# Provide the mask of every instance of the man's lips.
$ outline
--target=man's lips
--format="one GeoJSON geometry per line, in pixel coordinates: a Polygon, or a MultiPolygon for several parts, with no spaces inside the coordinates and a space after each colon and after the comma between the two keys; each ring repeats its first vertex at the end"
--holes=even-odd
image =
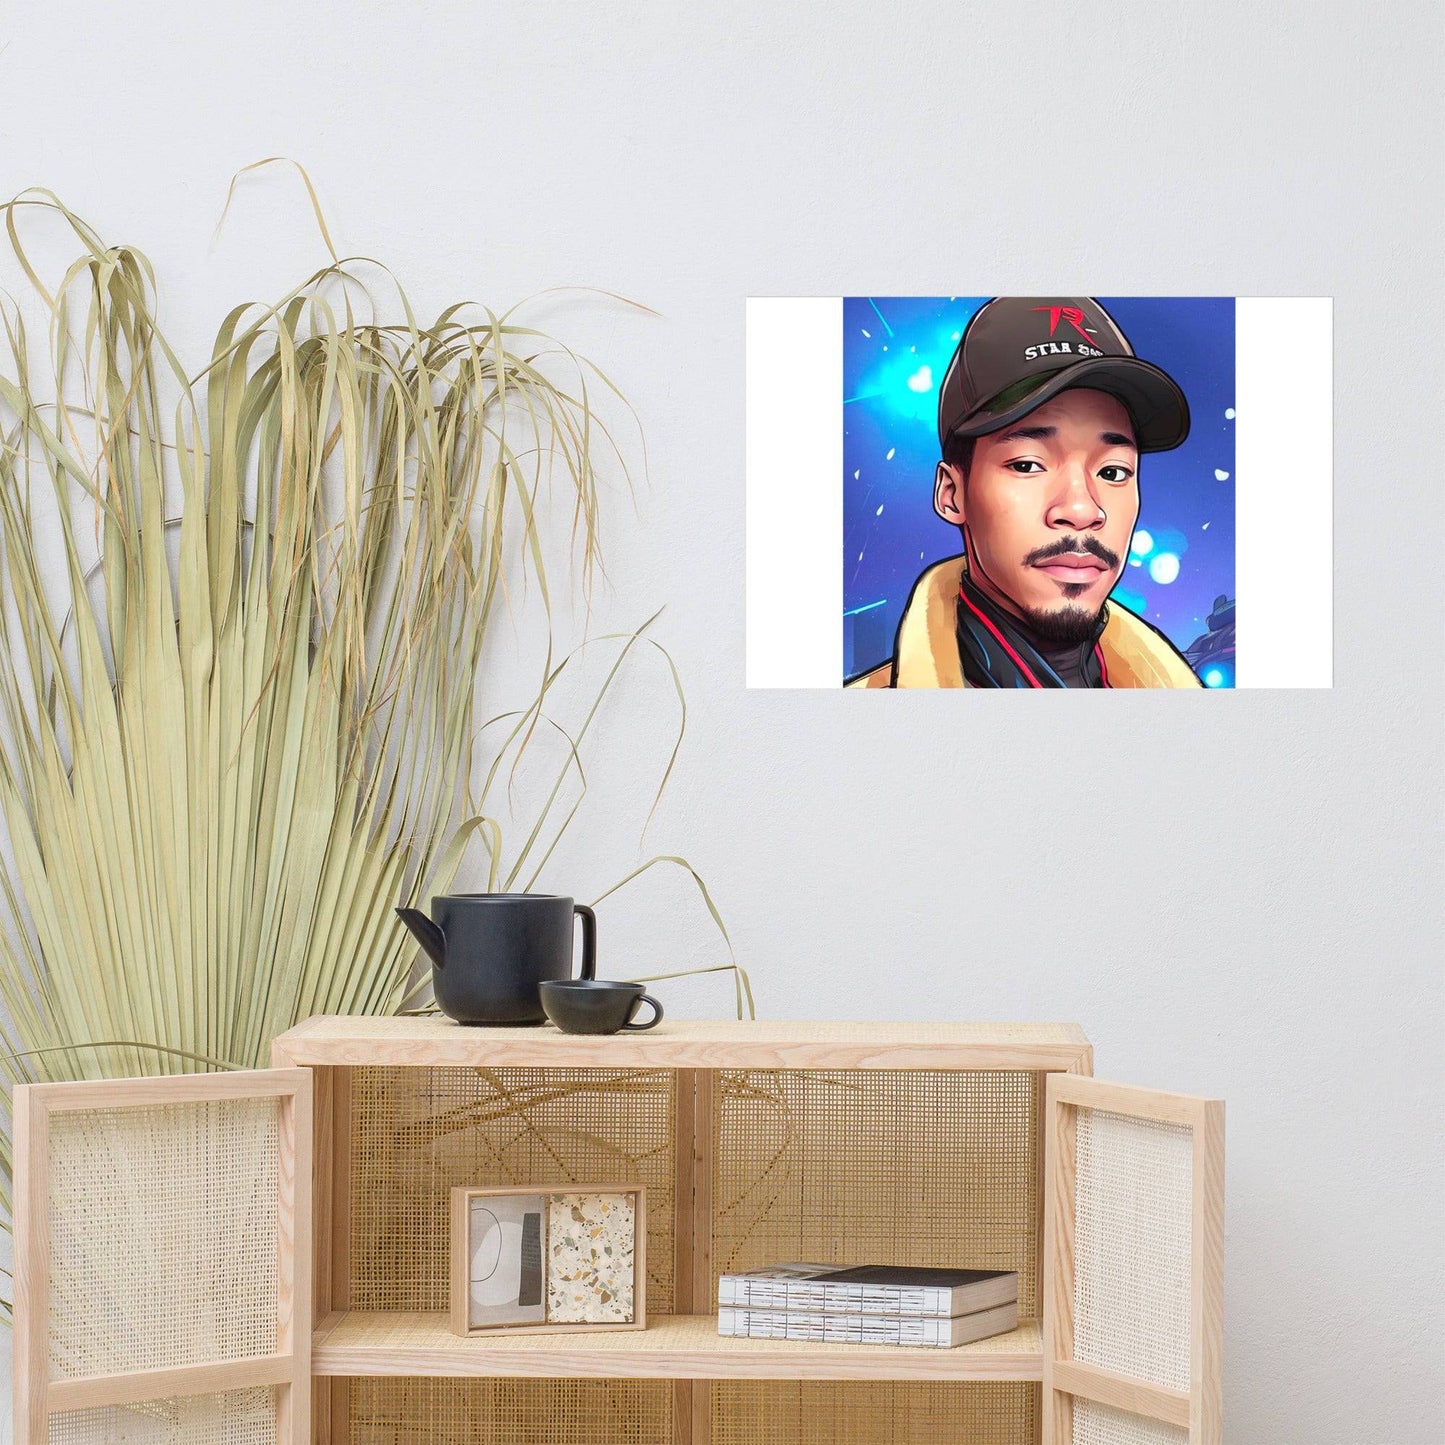
{"type": "Polygon", "coordinates": [[[1057,580],[1076,585],[1086,585],[1095,579],[1097,575],[1108,570],[1101,560],[1086,553],[1054,557],[1034,565],[1041,571],[1057,580]]]}

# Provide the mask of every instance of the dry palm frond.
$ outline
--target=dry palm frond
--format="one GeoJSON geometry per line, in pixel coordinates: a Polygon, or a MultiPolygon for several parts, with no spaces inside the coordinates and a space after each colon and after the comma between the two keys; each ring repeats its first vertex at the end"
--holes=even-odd
{"type": "MultiPolygon", "coordinates": [[[[19,307],[0,307],[11,363],[0,375],[0,805],[7,845],[0,944],[1,1062],[11,1082],[265,1064],[272,1036],[312,1013],[392,1013],[404,1004],[415,947],[393,918],[393,905],[448,886],[469,836],[481,831],[499,868],[501,831],[471,806],[476,678],[490,626],[524,580],[551,612],[539,496],[560,481],[573,522],[569,556],[586,587],[598,563],[595,449],[612,444],[588,397],[603,375],[509,314],[455,306],[422,326],[397,288],[398,325],[378,322],[358,265],[335,260],[274,306],[240,306],[223,321],[208,366],[190,376],[157,328],[154,274],[139,251],[109,246],[48,192],[30,192],[3,208],[11,247],[48,320],[48,344],[35,350],[19,307]],[[36,206],[68,226],[82,253],[53,292],[44,286],[21,238],[21,216],[36,206]]],[[[510,873],[534,880],[561,832],[543,826],[562,794],[554,788],[510,873]]],[[[539,697],[515,716],[512,754],[549,721],[550,662],[539,697]]],[[[10,1161],[7,1127],[0,1148],[8,1216],[10,1161]]]]}

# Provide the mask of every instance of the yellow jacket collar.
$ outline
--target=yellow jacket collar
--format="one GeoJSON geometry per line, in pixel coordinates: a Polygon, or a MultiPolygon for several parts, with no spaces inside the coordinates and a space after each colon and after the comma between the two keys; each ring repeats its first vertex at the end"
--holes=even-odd
{"type": "MultiPolygon", "coordinates": [[[[930,567],[916,582],[899,627],[892,685],[901,688],[965,688],[957,639],[957,600],[967,561],[961,554],[930,567]]],[[[1169,640],[1125,607],[1111,603],[1100,645],[1111,688],[1189,688],[1203,685],[1169,640]]],[[[889,682],[864,680],[862,685],[887,686],[889,682]]]]}

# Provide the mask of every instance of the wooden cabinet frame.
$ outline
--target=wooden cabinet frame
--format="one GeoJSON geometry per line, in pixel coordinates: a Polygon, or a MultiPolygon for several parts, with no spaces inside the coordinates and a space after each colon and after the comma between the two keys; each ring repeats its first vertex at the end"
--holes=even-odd
{"type": "Polygon", "coordinates": [[[315,1018],[275,1040],[271,1071],[23,1087],[16,1090],[16,1445],[44,1445],[55,1412],[264,1385],[275,1389],[279,1445],[341,1445],[351,1437],[350,1382],[355,1377],[619,1378],[670,1382],[676,1445],[706,1445],[712,1438],[712,1381],[1040,1381],[1045,1445],[1073,1445],[1076,1399],[1159,1422],[1192,1445],[1221,1445],[1223,1105],[1094,1081],[1092,1047],[1075,1025],[853,1024],[670,1022],[647,1034],[585,1039],[538,1030],[465,1029],[440,1019],[315,1018]],[[1036,1080],[1025,1115],[1036,1144],[1024,1173],[1042,1207],[1031,1214],[1041,1319],[1026,1320],[1011,1334],[949,1351],[720,1338],[712,1311],[715,1186],[722,1188],[713,1155],[724,1071],[1033,1073],[1036,1080]],[[351,1245],[354,1128],[366,1095],[353,1070],[506,1068],[669,1070],[672,1074],[673,1308],[636,1332],[458,1338],[443,1314],[367,1313],[353,1309],[351,1245]],[[50,1378],[49,1255],[49,1126],[55,1112],[274,1097],[279,1121],[277,1349],[262,1357],[67,1380],[50,1378]],[[1189,1389],[1170,1388],[1075,1357],[1074,1342],[1076,1136],[1081,1109],[1181,1126],[1191,1132],[1189,1389]]]}
{"type": "MultiPolygon", "coordinates": [[[[1038,1319],[1027,1319],[1010,1335],[951,1351],[721,1339],[713,1310],[714,1139],[720,1072],[742,1070],[980,1073],[1088,1074],[1094,1050],[1078,1026],[1038,1024],[899,1024],[700,1021],[670,1021],[646,1034],[595,1038],[563,1035],[549,1029],[462,1028],[438,1018],[315,1018],[275,1040],[273,1063],[307,1068],[315,1075],[317,1106],[314,1392],[314,1438],[318,1445],[340,1445],[351,1437],[349,1376],[621,1377],[672,1381],[675,1445],[706,1445],[712,1438],[713,1379],[860,1381],[1042,1381],[1042,1335],[1038,1319]],[[477,1068],[620,1068],[671,1070],[675,1084],[673,1309],[628,1337],[557,1335],[543,1348],[522,1336],[458,1339],[441,1315],[385,1317],[353,1310],[348,1259],[354,1069],[477,1068]]],[[[1037,1197],[1044,1192],[1044,1088],[1038,1087],[1032,1127],[1037,1141],[1037,1197]]],[[[1038,1208],[1034,1257],[1042,1265],[1045,1211],[1038,1208]]]]}

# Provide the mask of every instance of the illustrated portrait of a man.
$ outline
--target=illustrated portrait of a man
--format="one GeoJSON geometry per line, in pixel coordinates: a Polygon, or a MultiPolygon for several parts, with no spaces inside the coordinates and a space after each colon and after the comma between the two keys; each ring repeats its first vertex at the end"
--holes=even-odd
{"type": "Polygon", "coordinates": [[[1190,432],[1189,406],[1179,385],[1163,369],[1135,355],[1122,330],[1095,299],[999,297],[979,308],[963,333],[939,389],[938,436],[941,453],[934,479],[933,510],[961,536],[962,552],[925,569],[914,584],[897,630],[892,657],[849,681],[851,688],[1197,688],[1202,683],[1169,638],[1133,612],[1107,599],[1126,568],[1141,507],[1140,457],[1180,447],[1190,432]]]}

